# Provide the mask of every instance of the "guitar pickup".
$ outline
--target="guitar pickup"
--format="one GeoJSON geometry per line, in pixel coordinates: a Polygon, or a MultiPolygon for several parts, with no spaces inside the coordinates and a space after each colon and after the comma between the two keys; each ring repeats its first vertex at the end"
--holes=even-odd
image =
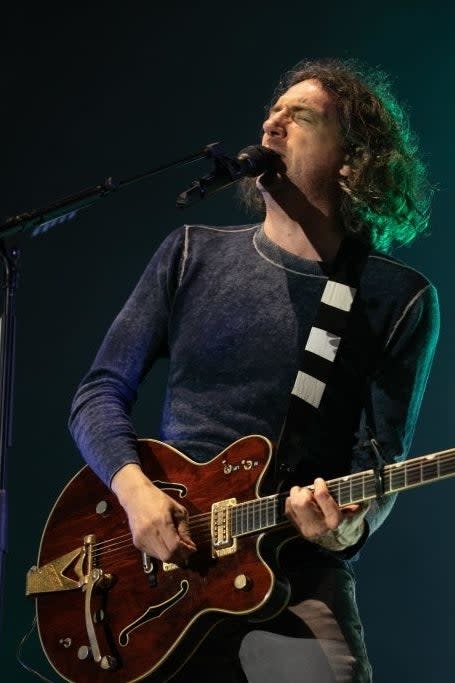
{"type": "Polygon", "coordinates": [[[237,549],[237,539],[232,535],[231,510],[237,503],[236,498],[230,498],[223,501],[219,501],[213,504],[211,510],[211,528],[212,550],[212,557],[215,558],[235,553],[237,549]]]}

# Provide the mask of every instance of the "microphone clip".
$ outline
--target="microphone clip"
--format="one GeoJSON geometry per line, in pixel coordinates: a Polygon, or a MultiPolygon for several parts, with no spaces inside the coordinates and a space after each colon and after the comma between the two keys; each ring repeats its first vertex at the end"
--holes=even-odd
{"type": "Polygon", "coordinates": [[[245,173],[240,163],[226,155],[222,142],[215,142],[207,145],[204,149],[205,156],[212,159],[214,163],[213,171],[194,181],[189,188],[178,195],[176,203],[178,208],[184,208],[199,199],[204,199],[206,195],[211,194],[228,186],[239,180],[245,173]]]}

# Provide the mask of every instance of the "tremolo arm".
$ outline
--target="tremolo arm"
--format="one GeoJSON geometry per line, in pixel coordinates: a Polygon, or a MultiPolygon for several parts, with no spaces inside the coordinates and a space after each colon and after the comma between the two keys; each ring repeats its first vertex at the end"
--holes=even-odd
{"type": "Polygon", "coordinates": [[[90,534],[84,537],[82,546],[40,567],[34,566],[27,572],[26,583],[26,596],[33,596],[53,592],[57,592],[80,589],[85,593],[84,608],[84,617],[89,646],[80,648],[80,657],[85,658],[84,653],[90,654],[94,661],[104,669],[111,669],[116,667],[116,659],[109,655],[102,655],[99,647],[92,616],[93,612],[91,604],[94,589],[108,589],[112,582],[112,576],[94,565],[94,555],[95,535],[90,534]],[[73,564],[73,571],[77,579],[70,578],[64,572],[73,564]]]}

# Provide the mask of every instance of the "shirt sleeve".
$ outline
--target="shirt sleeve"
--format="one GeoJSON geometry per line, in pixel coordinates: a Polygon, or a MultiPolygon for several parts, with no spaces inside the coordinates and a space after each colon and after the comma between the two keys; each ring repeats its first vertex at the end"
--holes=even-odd
{"type": "MultiPolygon", "coordinates": [[[[357,444],[354,450],[353,472],[371,469],[375,462],[374,450],[368,444],[373,436],[379,447],[381,459],[386,465],[401,461],[408,456],[439,333],[439,308],[437,292],[430,283],[415,295],[406,307],[391,333],[378,367],[372,378],[357,437],[357,444]]],[[[371,502],[365,518],[365,531],[357,544],[351,547],[345,555],[354,556],[366,541],[369,535],[378,529],[390,512],[396,499],[396,494],[390,494],[371,502]]]]}
{"type": "Polygon", "coordinates": [[[171,233],[164,241],[154,255],[135,288],[108,331],[89,371],[80,384],[73,400],[69,421],[69,429],[84,459],[105,484],[109,486],[113,476],[120,468],[129,463],[138,463],[137,438],[131,419],[132,408],[137,398],[137,388],[156,358],[167,355],[168,335],[168,323],[174,297],[180,275],[181,257],[183,246],[183,230],[179,229],[171,233]]]}

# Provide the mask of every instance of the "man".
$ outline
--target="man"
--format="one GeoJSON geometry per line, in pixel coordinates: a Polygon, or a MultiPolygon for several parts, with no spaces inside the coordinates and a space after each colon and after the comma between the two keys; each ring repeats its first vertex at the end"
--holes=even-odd
{"type": "Polygon", "coordinates": [[[371,681],[371,675],[355,601],[351,560],[391,510],[393,496],[368,505],[338,506],[324,480],[401,459],[407,455],[435,346],[438,329],[438,306],[434,287],[419,273],[383,253],[394,243],[408,243],[426,227],[429,197],[424,171],[401,109],[391,96],[383,73],[361,74],[355,65],[332,60],[301,63],[284,77],[264,124],[262,144],[278,153],[281,163],[256,182],[266,216],[261,224],[224,228],[189,226],[173,232],[160,247],[129,300],[113,324],[75,398],[70,422],[73,435],[89,465],[114,491],[127,514],[135,546],[158,560],[184,565],[197,549],[189,530],[186,507],[150,482],[140,467],[130,414],[140,382],[158,355],[169,355],[169,376],[160,437],[199,462],[205,462],[241,436],[258,433],[280,443],[279,455],[289,493],[284,507],[300,538],[285,545],[280,554],[280,570],[293,587],[288,607],[268,622],[217,626],[174,680],[240,681],[371,681]],[[356,261],[357,280],[342,291],[357,291],[344,335],[328,335],[316,325],[328,282],[339,278],[339,263],[356,261]],[[309,373],[301,371],[303,350],[327,358],[334,346],[333,367],[325,383],[305,384],[309,373]],[[297,399],[297,417],[285,422],[290,394],[297,399]],[[317,401],[308,397],[315,387],[324,387],[317,401]],[[310,420],[303,417],[310,403],[310,420]],[[300,423],[299,404],[305,404],[300,423]]]}

